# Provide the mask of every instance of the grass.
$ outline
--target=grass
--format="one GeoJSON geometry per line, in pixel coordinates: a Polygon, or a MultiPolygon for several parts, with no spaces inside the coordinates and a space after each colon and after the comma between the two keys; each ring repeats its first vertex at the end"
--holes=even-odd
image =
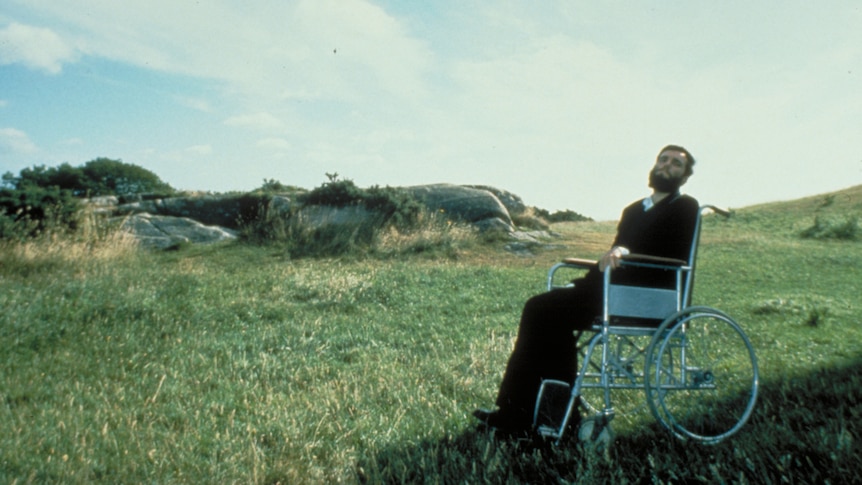
{"type": "Polygon", "coordinates": [[[856,241],[800,237],[817,217],[859,215],[859,191],[823,198],[742,209],[728,221],[713,216],[706,220],[694,302],[718,307],[742,323],[758,351],[763,393],[749,426],[726,443],[704,448],[674,440],[645,414],[617,427],[615,445],[604,455],[587,452],[570,441],[554,447],[496,440],[477,430],[469,415],[474,408],[491,404],[512,344],[522,301],[542,289],[547,268],[561,257],[597,255],[613,236],[613,223],[556,223],[560,248],[544,250],[532,257],[514,257],[501,250],[502,243],[446,249],[430,256],[292,260],[278,247],[237,244],[186,248],[170,253],[141,253],[122,240],[103,238],[98,244],[52,240],[0,248],[0,482],[7,483],[597,483],[745,482],[750,483],[859,483],[862,368],[859,290],[862,244],[856,241]]]}

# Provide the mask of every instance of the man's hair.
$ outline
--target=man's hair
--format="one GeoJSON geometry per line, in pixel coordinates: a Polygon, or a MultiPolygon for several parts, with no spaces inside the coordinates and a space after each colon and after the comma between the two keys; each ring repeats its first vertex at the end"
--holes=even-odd
{"type": "Polygon", "coordinates": [[[695,163],[695,159],[690,152],[681,146],[677,145],[667,145],[661,149],[657,156],[657,158],[665,151],[669,150],[678,151],[682,152],[686,158],[686,167],[685,176],[690,176],[693,172],[693,167],[695,163]]]}

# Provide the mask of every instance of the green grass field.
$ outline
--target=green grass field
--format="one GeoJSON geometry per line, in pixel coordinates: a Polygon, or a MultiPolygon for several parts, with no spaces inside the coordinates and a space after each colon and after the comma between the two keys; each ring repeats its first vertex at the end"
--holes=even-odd
{"type": "Polygon", "coordinates": [[[564,256],[596,256],[613,236],[614,223],[571,223],[555,225],[561,247],[521,258],[502,251],[502,243],[464,244],[453,256],[290,260],[277,247],[236,244],[157,253],[138,252],[116,239],[94,245],[59,241],[3,246],[0,257],[0,483],[681,483],[856,483],[862,464],[862,342],[860,290],[862,242],[852,229],[862,210],[862,188],[824,196],[739,210],[729,221],[712,215],[705,222],[694,302],[720,308],[741,323],[757,349],[761,371],[761,397],[750,424],[729,441],[709,447],[675,441],[644,412],[618,424],[614,446],[605,454],[589,453],[568,440],[556,447],[497,440],[478,430],[469,414],[474,408],[491,404],[512,345],[523,300],[543,289],[546,268],[564,256]]]}

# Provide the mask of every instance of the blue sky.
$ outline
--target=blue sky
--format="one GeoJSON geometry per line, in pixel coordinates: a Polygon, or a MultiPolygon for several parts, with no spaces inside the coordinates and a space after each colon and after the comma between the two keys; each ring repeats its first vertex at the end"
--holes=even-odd
{"type": "Polygon", "coordinates": [[[706,202],[733,207],[818,194],[862,183],[862,5],[859,1],[542,1],[472,1],[261,0],[248,2],[171,0],[6,0],[0,10],[0,173],[37,165],[81,164],[103,155],[145,167],[178,189],[212,191],[251,190],[268,178],[311,189],[326,181],[326,173],[336,172],[361,186],[451,183],[492,185],[519,194],[527,204],[552,210],[571,209],[598,219],[616,219],[623,205],[647,193],[646,176],[659,147],[671,142],[690,148],[699,163],[685,191],[706,202]]]}

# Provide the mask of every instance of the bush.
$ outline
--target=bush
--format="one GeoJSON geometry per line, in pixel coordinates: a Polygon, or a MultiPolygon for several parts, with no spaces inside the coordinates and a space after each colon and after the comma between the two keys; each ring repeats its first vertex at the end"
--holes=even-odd
{"type": "MultiPolygon", "coordinates": [[[[453,228],[451,222],[442,221],[406,192],[395,188],[374,186],[368,189],[361,189],[350,180],[339,180],[336,175],[329,175],[329,182],[306,193],[297,195],[297,203],[287,215],[268,209],[267,200],[258,205],[257,217],[246,219],[241,227],[241,238],[255,244],[273,244],[282,246],[291,258],[374,255],[380,257],[393,257],[403,254],[445,255],[450,258],[463,236],[461,228],[453,228]],[[355,207],[359,209],[357,215],[365,214],[354,221],[328,224],[323,220],[309,221],[301,207],[321,206],[341,209],[355,207]]],[[[265,185],[271,188],[274,181],[265,181],[265,185]]]]}
{"type": "Polygon", "coordinates": [[[96,158],[79,167],[74,167],[66,163],[50,168],[43,165],[22,169],[17,177],[8,172],[3,175],[0,191],[0,239],[33,237],[48,232],[66,232],[76,230],[79,222],[81,205],[77,198],[112,195],[117,196],[121,200],[140,197],[143,193],[174,194],[175,190],[153,173],[139,166],[105,158],[96,158]]]}
{"type": "Polygon", "coordinates": [[[263,185],[251,192],[257,194],[268,194],[272,195],[289,194],[297,194],[304,193],[306,190],[295,186],[281,184],[281,182],[275,179],[264,179],[263,185]]]}
{"type": "Polygon", "coordinates": [[[854,241],[859,239],[860,233],[860,229],[858,223],[858,218],[854,216],[849,216],[843,222],[836,220],[823,218],[817,216],[812,226],[802,231],[800,235],[802,238],[823,240],[828,239],[854,241]]]}
{"type": "Polygon", "coordinates": [[[337,174],[328,174],[330,181],[304,195],[300,196],[299,200],[304,205],[322,205],[342,208],[350,206],[361,206],[372,212],[380,214],[382,218],[382,224],[395,226],[402,230],[410,230],[417,222],[420,215],[424,210],[424,206],[417,200],[405,192],[395,188],[374,186],[368,189],[361,189],[348,179],[339,180],[337,174]]]}
{"type": "Polygon", "coordinates": [[[70,191],[54,187],[45,188],[34,186],[29,186],[21,190],[7,189],[0,189],[0,239],[21,239],[36,236],[43,233],[57,231],[64,232],[73,230],[77,227],[80,204],[72,195],[70,191]]]}
{"type": "Polygon", "coordinates": [[[551,213],[544,209],[535,209],[536,215],[546,220],[550,223],[569,222],[573,222],[592,221],[592,218],[591,218],[570,210],[558,211],[551,213]]]}
{"type": "Polygon", "coordinates": [[[97,158],[86,163],[81,167],[73,167],[67,163],[54,167],[48,168],[43,165],[23,169],[17,177],[8,172],[3,175],[3,185],[16,190],[24,190],[31,187],[47,188],[52,187],[68,191],[75,197],[87,197],[111,195],[122,196],[152,192],[172,194],[175,190],[152,172],[136,165],[106,158],[97,158]]]}

